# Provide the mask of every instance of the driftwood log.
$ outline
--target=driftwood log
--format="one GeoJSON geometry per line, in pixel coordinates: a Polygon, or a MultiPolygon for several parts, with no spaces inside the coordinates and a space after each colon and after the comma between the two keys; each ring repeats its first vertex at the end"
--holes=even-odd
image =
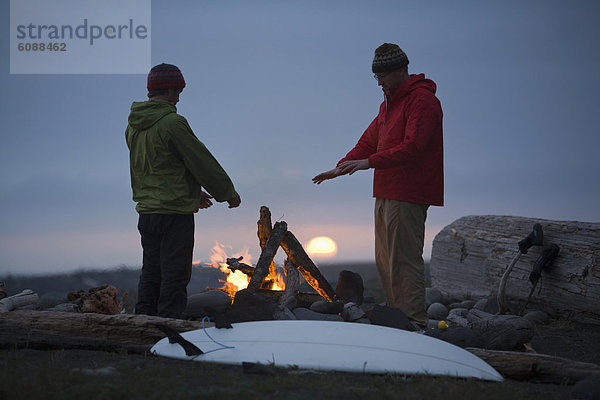
{"type": "Polygon", "coordinates": [[[296,265],[287,258],[284,263],[285,283],[285,288],[284,293],[279,300],[279,304],[290,309],[291,310],[295,308],[297,304],[297,296],[299,292],[299,273],[296,265]]]}
{"type": "Polygon", "coordinates": [[[39,300],[38,294],[29,289],[26,289],[20,293],[9,297],[5,297],[0,300],[0,313],[7,312],[18,308],[37,303],[39,300]]]}
{"type": "MultiPolygon", "coordinates": [[[[145,353],[159,340],[166,336],[155,326],[159,323],[180,332],[203,328],[201,322],[129,314],[112,315],[22,310],[0,314],[0,347],[23,347],[43,349],[86,349],[108,351],[118,350],[141,354],[145,353]]],[[[486,361],[506,378],[521,380],[535,380],[554,383],[572,383],[586,377],[600,377],[600,366],[547,355],[517,352],[484,350],[476,348],[467,348],[467,350],[486,361]]]]}
{"type": "MultiPolygon", "coordinates": [[[[506,216],[468,216],[459,219],[444,228],[434,239],[431,260],[432,285],[450,296],[462,297],[466,296],[483,297],[495,295],[501,278],[507,266],[518,252],[518,242],[530,233],[535,222],[543,226],[545,244],[556,243],[560,248],[560,253],[547,270],[542,271],[542,278],[531,300],[530,307],[545,311],[555,316],[586,323],[600,324],[600,273],[600,223],[556,221],[506,216]]],[[[534,246],[516,262],[506,286],[506,296],[520,303],[525,303],[531,287],[528,277],[542,249],[534,246]]]]}
{"type": "MultiPolygon", "coordinates": [[[[265,206],[261,206],[259,213],[259,219],[257,222],[258,229],[257,234],[261,251],[265,248],[267,242],[272,232],[272,228],[271,215],[270,210],[265,206]]],[[[270,264],[268,269],[269,273],[268,276],[275,276],[275,271],[276,267],[272,260],[270,264]]]]}
{"type": "MultiPolygon", "coordinates": [[[[292,264],[296,266],[309,285],[315,289],[318,293],[328,301],[333,301],[335,296],[335,291],[316,266],[305,251],[301,244],[291,232],[287,230],[281,242],[281,247],[283,248],[292,264]]],[[[260,214],[258,222],[258,236],[260,244],[263,249],[272,234],[271,223],[271,214],[268,207],[262,206],[260,209],[260,214]]]]}
{"type": "Polygon", "coordinates": [[[309,284],[322,296],[328,301],[330,302],[334,301],[335,295],[335,291],[334,290],[307,254],[300,243],[292,233],[289,230],[284,237],[281,245],[290,260],[296,265],[297,265],[300,272],[309,284]]]}
{"type": "Polygon", "coordinates": [[[115,315],[108,315],[92,313],[80,313],[41,311],[19,310],[0,314],[0,347],[8,347],[12,346],[38,348],[88,349],[112,351],[123,350],[134,353],[145,353],[159,340],[166,336],[157,328],[156,324],[166,325],[179,332],[201,329],[203,324],[199,321],[190,321],[142,315],[123,314],[115,315]]]}
{"type": "Polygon", "coordinates": [[[488,350],[477,348],[465,348],[470,352],[484,360],[499,372],[503,377],[518,380],[534,380],[542,382],[559,384],[563,383],[568,384],[572,384],[583,378],[591,377],[600,378],[600,365],[575,361],[569,359],[542,354],[507,351],[500,351],[488,350]]]}
{"type": "Polygon", "coordinates": [[[253,274],[247,288],[251,292],[255,292],[262,284],[266,276],[268,276],[270,267],[273,262],[273,259],[287,231],[287,225],[283,220],[275,224],[258,260],[253,274]]]}

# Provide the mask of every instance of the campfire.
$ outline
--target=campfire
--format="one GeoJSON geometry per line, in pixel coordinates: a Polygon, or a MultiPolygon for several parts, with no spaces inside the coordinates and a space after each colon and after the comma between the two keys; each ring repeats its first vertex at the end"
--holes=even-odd
{"type": "MultiPolygon", "coordinates": [[[[248,248],[244,249],[241,253],[236,254],[232,257],[228,257],[224,244],[216,243],[212,249],[212,253],[210,257],[210,263],[205,264],[207,267],[216,268],[223,272],[226,276],[223,286],[219,289],[225,292],[233,299],[236,292],[247,288],[255,268],[251,265],[252,257],[248,248]]],[[[285,287],[285,276],[282,270],[278,269],[273,266],[270,270],[261,287],[262,289],[279,291],[283,291],[285,287]]],[[[197,266],[201,266],[200,261],[192,263],[197,266]]]]}
{"type": "Polygon", "coordinates": [[[273,319],[272,314],[285,309],[290,310],[297,306],[324,299],[329,302],[335,301],[335,291],[321,273],[292,232],[287,229],[287,223],[281,220],[272,225],[270,210],[264,206],[260,210],[260,217],[258,221],[258,236],[261,253],[255,265],[251,265],[252,258],[247,249],[234,257],[228,257],[223,245],[215,244],[211,258],[211,266],[220,270],[226,274],[226,280],[220,290],[228,294],[233,300],[232,307],[221,318],[225,318],[228,322],[232,321],[273,319]],[[287,255],[283,268],[277,269],[272,260],[280,246],[287,255]],[[308,284],[316,290],[317,294],[299,292],[301,274],[308,284]],[[258,308],[259,315],[251,316],[250,308],[258,308]],[[269,304],[258,305],[257,302],[263,302],[268,299],[269,304]],[[260,313],[268,313],[269,317],[260,313]]]}

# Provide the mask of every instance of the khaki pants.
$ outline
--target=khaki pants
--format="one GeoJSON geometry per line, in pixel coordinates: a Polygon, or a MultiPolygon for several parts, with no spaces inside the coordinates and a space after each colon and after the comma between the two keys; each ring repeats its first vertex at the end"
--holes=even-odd
{"type": "Polygon", "coordinates": [[[427,212],[429,206],[396,200],[377,198],[375,205],[375,250],[376,262],[387,300],[388,306],[401,309],[411,321],[423,328],[427,326],[428,319],[426,310],[424,265],[423,254],[425,223],[427,212]]]}

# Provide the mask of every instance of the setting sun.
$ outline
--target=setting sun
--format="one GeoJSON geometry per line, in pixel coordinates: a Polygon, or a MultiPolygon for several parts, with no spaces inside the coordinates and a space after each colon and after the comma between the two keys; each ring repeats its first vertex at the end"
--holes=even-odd
{"type": "Polygon", "coordinates": [[[334,240],[328,237],[324,236],[320,236],[314,238],[310,240],[306,246],[306,250],[310,257],[332,257],[336,255],[337,251],[337,245],[334,240]]]}

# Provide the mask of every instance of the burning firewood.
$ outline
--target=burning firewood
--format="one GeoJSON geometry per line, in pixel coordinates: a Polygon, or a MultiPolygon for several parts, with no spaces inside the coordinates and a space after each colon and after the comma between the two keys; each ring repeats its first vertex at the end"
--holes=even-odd
{"type": "MultiPolygon", "coordinates": [[[[257,222],[258,229],[257,233],[259,240],[259,244],[262,252],[272,232],[271,214],[267,206],[261,206],[259,213],[259,219],[257,222]]],[[[272,260],[269,266],[269,272],[268,277],[275,277],[275,266],[272,260]]]]}
{"type": "Polygon", "coordinates": [[[275,224],[258,260],[253,274],[247,288],[251,292],[255,292],[261,285],[269,273],[269,268],[287,230],[287,223],[280,221],[275,224]]]}
{"type": "Polygon", "coordinates": [[[254,274],[255,268],[247,264],[239,262],[243,259],[243,256],[241,256],[237,258],[227,258],[226,261],[227,266],[228,264],[228,269],[234,272],[238,270],[250,277],[254,274]]]}
{"type": "Polygon", "coordinates": [[[281,244],[289,259],[296,265],[297,265],[300,272],[309,284],[322,296],[329,301],[334,301],[335,296],[335,292],[327,280],[323,276],[307,254],[300,243],[292,233],[289,230],[285,235],[281,244]]]}
{"type": "Polygon", "coordinates": [[[285,280],[285,291],[283,295],[279,298],[279,304],[290,309],[295,308],[298,302],[297,297],[299,290],[299,273],[296,265],[288,259],[286,259],[284,264],[285,280]]]}

